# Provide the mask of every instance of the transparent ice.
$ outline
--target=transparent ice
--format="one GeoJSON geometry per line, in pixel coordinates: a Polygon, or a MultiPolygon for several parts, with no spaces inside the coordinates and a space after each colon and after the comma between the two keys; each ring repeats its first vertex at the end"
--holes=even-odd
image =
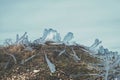
{"type": "Polygon", "coordinates": [[[16,38],[16,42],[14,43],[19,44],[25,44],[27,47],[29,44],[29,42],[27,32],[26,32],[20,37],[17,33],[16,38]]]}
{"type": "Polygon", "coordinates": [[[68,32],[65,36],[63,40],[63,43],[67,44],[70,40],[74,38],[74,37],[72,32],[68,32]]]}
{"type": "Polygon", "coordinates": [[[55,66],[52,62],[51,63],[47,56],[45,53],[45,58],[49,68],[52,74],[53,73],[56,71],[55,66]]]}
{"type": "Polygon", "coordinates": [[[50,41],[56,42],[60,42],[61,40],[60,34],[55,30],[54,30],[50,28],[51,29],[46,30],[48,29],[45,29],[42,37],[41,37],[43,42],[50,41]]]}
{"type": "Polygon", "coordinates": [[[98,39],[95,39],[94,43],[90,46],[90,49],[94,49],[95,48],[101,43],[103,42],[98,39]]]}
{"type": "Polygon", "coordinates": [[[72,47],[73,57],[73,59],[77,62],[81,60],[77,55],[75,51],[74,51],[72,47]]]}

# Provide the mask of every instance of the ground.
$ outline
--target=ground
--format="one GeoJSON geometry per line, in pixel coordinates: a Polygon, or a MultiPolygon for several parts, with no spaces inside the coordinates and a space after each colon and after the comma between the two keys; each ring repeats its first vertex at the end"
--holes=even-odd
{"type": "Polygon", "coordinates": [[[103,80],[103,78],[97,75],[94,75],[95,74],[99,74],[101,71],[96,67],[91,64],[94,64],[100,63],[100,60],[97,58],[93,57],[88,53],[90,52],[86,52],[85,48],[79,45],[74,46],[74,45],[69,46],[64,44],[54,45],[49,44],[41,45],[31,44],[32,50],[26,50],[25,46],[21,45],[13,45],[4,47],[0,47],[0,80],[103,80]],[[51,73],[47,63],[45,59],[45,54],[47,54],[48,58],[56,67],[56,71],[55,73],[51,73]],[[80,59],[78,62],[76,62],[71,54],[73,54],[72,50],[71,49],[73,48],[77,55],[80,59]],[[63,50],[65,49],[65,45],[66,47],[66,53],[63,54],[59,56],[59,53],[63,50]],[[35,55],[34,57],[27,61],[22,64],[20,63],[23,61],[29,58],[34,55],[35,55]],[[8,54],[13,54],[16,59],[16,63],[13,58],[13,57],[8,54]],[[93,75],[91,75],[92,73],[93,75]]]}

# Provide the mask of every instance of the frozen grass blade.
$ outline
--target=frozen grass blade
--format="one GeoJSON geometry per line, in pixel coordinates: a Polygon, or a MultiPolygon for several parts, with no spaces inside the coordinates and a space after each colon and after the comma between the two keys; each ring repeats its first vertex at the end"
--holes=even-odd
{"type": "Polygon", "coordinates": [[[49,59],[48,59],[46,54],[45,53],[45,58],[49,68],[52,74],[53,73],[56,71],[55,66],[53,63],[51,63],[49,59]]]}
{"type": "Polygon", "coordinates": [[[66,50],[65,49],[61,51],[58,56],[60,56],[64,53],[65,53],[66,50]]]}
{"type": "Polygon", "coordinates": [[[15,64],[17,64],[17,61],[14,55],[12,54],[6,53],[6,54],[11,56],[13,59],[15,64]]]}
{"type": "Polygon", "coordinates": [[[73,55],[73,59],[77,62],[81,60],[77,55],[73,48],[72,49],[73,55]]]}
{"type": "Polygon", "coordinates": [[[34,58],[36,55],[32,55],[32,56],[26,59],[21,61],[21,64],[23,64],[34,58]]]}
{"type": "Polygon", "coordinates": [[[101,43],[103,42],[98,40],[100,39],[95,39],[95,41],[90,47],[90,49],[94,49],[95,48],[101,43]]]}
{"type": "Polygon", "coordinates": [[[67,44],[70,40],[74,38],[74,37],[72,32],[68,32],[65,36],[63,40],[63,43],[67,44]]]}

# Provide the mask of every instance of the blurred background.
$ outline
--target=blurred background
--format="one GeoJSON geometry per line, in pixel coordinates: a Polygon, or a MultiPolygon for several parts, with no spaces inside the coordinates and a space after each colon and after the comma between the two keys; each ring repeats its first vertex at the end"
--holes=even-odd
{"type": "Polygon", "coordinates": [[[61,34],[62,38],[63,38],[66,33],[69,32],[73,32],[74,34],[74,41],[76,41],[81,44],[88,46],[89,46],[94,42],[95,38],[102,40],[102,45],[107,48],[114,51],[118,51],[120,53],[120,5],[120,0],[0,0],[0,44],[4,44],[3,43],[6,38],[10,38],[14,41],[17,33],[21,35],[25,33],[23,32],[28,32],[28,33],[30,40],[33,40],[38,38],[43,35],[42,34],[45,28],[52,28],[56,30],[61,34]]]}

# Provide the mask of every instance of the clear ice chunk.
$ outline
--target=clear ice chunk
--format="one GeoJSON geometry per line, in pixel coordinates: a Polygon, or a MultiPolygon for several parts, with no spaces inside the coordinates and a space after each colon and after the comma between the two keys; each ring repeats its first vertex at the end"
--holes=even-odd
{"type": "Polygon", "coordinates": [[[45,53],[45,58],[49,68],[52,74],[53,73],[56,71],[55,66],[52,62],[51,63],[47,56],[45,53]]]}
{"type": "Polygon", "coordinates": [[[68,43],[71,39],[75,38],[74,37],[72,32],[68,32],[65,37],[64,36],[63,43],[67,44],[65,43],[68,43]]]}
{"type": "Polygon", "coordinates": [[[19,44],[26,44],[28,47],[29,43],[28,36],[27,37],[27,32],[25,32],[20,38],[18,34],[16,36],[16,42],[14,43],[19,44]]]}
{"type": "Polygon", "coordinates": [[[100,54],[104,55],[105,54],[104,47],[102,46],[100,46],[98,52],[100,54]]]}
{"type": "Polygon", "coordinates": [[[49,30],[45,29],[42,37],[42,41],[44,42],[48,41],[59,42],[61,41],[61,39],[60,35],[57,31],[50,28],[49,30]]]}
{"type": "Polygon", "coordinates": [[[90,49],[94,49],[95,48],[101,43],[103,42],[98,40],[100,39],[95,39],[95,41],[90,47],[90,49]]]}

